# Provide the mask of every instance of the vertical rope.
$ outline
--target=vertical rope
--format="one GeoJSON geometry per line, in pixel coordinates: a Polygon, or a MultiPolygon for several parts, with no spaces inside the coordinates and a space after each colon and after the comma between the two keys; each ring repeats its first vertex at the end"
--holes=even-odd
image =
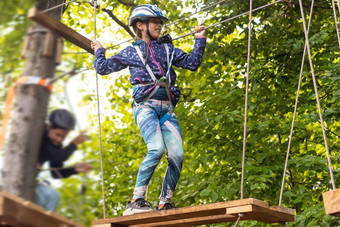
{"type": "MultiPolygon", "coordinates": [[[[102,192],[103,204],[102,202],[103,208],[103,212],[104,220],[106,217],[105,201],[104,186],[104,178],[103,163],[102,144],[101,127],[100,110],[99,91],[98,78],[98,74],[96,71],[96,84],[97,102],[98,121],[99,136],[100,150],[100,154],[101,172],[102,188],[102,192]]],[[[96,17],[97,0],[93,0],[94,10],[94,39],[97,39],[96,17]]]]}
{"type": "Polygon", "coordinates": [[[246,84],[245,103],[244,123],[243,143],[242,163],[242,167],[241,184],[241,199],[243,199],[244,189],[244,181],[245,163],[246,143],[247,131],[247,126],[248,106],[248,98],[249,80],[250,60],[250,55],[251,37],[251,33],[252,25],[251,27],[252,19],[252,0],[250,0],[249,22],[248,33],[248,46],[247,65],[246,84]]]}
{"type": "Polygon", "coordinates": [[[306,41],[307,48],[309,60],[313,81],[314,88],[316,97],[319,115],[321,125],[322,129],[323,137],[325,145],[325,147],[327,155],[328,164],[333,190],[335,190],[336,189],[334,179],[332,168],[332,167],[328,145],[324,125],[320,102],[318,93],[316,80],[314,72],[313,64],[311,54],[308,35],[306,29],[306,24],[303,9],[302,0],[299,0],[299,2],[301,14],[303,25],[306,41]]]}
{"type": "MultiPolygon", "coordinates": [[[[302,78],[306,53],[307,48],[307,44],[305,41],[305,44],[302,59],[300,70],[299,80],[298,85],[296,96],[296,98],[294,108],[294,112],[291,127],[286,157],[284,169],[282,182],[281,186],[279,202],[279,206],[281,206],[285,181],[287,170],[289,156],[291,145],[292,138],[294,130],[295,121],[296,117],[298,102],[299,95],[301,86],[302,78]]],[[[314,5],[314,0],[312,0],[309,18],[309,21],[307,30],[307,34],[309,34],[310,27],[311,21],[314,5]]]]}
{"type": "MultiPolygon", "coordinates": [[[[340,49],[340,37],[338,25],[338,20],[335,7],[335,3],[334,0],[332,0],[332,5],[334,17],[335,19],[335,23],[337,35],[339,47],[340,49]]],[[[339,8],[339,5],[338,6],[339,8]]],[[[340,8],[339,9],[340,11],[340,8]]]]}

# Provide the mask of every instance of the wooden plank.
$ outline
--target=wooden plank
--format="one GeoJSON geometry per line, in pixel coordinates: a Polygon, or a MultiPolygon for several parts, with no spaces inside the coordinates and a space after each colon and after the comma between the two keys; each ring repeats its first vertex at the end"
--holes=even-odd
{"type": "Polygon", "coordinates": [[[93,226],[100,224],[110,223],[114,226],[145,226],[143,227],[152,226],[188,226],[236,221],[240,212],[245,214],[240,220],[255,220],[267,223],[276,223],[292,221],[294,220],[294,210],[288,208],[286,209],[282,207],[269,207],[268,203],[256,199],[250,198],[248,199],[238,200],[209,204],[195,206],[162,211],[148,212],[127,216],[118,217],[93,221],[93,226]]]}
{"type": "Polygon", "coordinates": [[[52,212],[48,212],[43,208],[29,201],[26,201],[18,197],[5,192],[0,192],[0,221],[9,225],[14,226],[31,226],[48,226],[71,227],[85,227],[77,222],[71,221],[60,215],[56,213],[52,212]]]}
{"type": "Polygon", "coordinates": [[[46,35],[44,46],[43,52],[42,55],[47,57],[51,57],[53,54],[55,47],[55,37],[56,37],[52,32],[48,32],[46,35]]]}
{"type": "MultiPolygon", "coordinates": [[[[24,59],[26,58],[26,53],[29,43],[31,36],[32,35],[26,34],[25,36],[24,43],[21,53],[21,58],[24,59]]],[[[27,31],[28,34],[31,30],[32,31],[33,28],[31,27],[29,27],[27,31]]]]}
{"type": "Polygon", "coordinates": [[[60,64],[61,62],[62,57],[63,45],[63,40],[60,38],[58,38],[57,43],[56,53],[55,58],[55,62],[56,64],[60,64]]]}
{"type": "Polygon", "coordinates": [[[233,222],[237,220],[238,216],[232,215],[222,214],[224,215],[217,215],[204,217],[190,218],[186,219],[169,221],[163,222],[152,223],[136,225],[129,225],[129,227],[158,227],[173,226],[177,227],[192,226],[203,225],[228,222],[233,222]]]}
{"type": "Polygon", "coordinates": [[[96,225],[92,225],[92,227],[110,227],[113,225],[109,224],[100,224],[96,225]]]}
{"type": "Polygon", "coordinates": [[[340,217],[340,188],[337,189],[325,192],[322,194],[324,203],[325,210],[326,214],[335,216],[340,217]]]}
{"type": "Polygon", "coordinates": [[[38,9],[36,8],[31,8],[28,13],[28,18],[33,20],[34,21],[50,30],[64,38],[83,49],[92,54],[94,54],[93,50],[91,48],[91,40],[83,36],[77,32],[63,24],[61,22],[45,13],[40,13],[38,9]]]}
{"type": "Polygon", "coordinates": [[[190,218],[209,216],[225,214],[226,212],[225,208],[229,207],[245,205],[254,204],[265,207],[269,208],[268,203],[252,198],[248,198],[248,199],[228,201],[224,202],[210,204],[200,205],[189,207],[154,212],[152,211],[133,215],[97,220],[93,221],[93,224],[98,224],[113,223],[125,225],[132,225],[141,223],[150,223],[190,218]]]}
{"type": "Polygon", "coordinates": [[[245,213],[252,212],[253,210],[253,205],[242,205],[244,206],[240,206],[228,208],[226,209],[226,213],[230,215],[237,215],[241,213],[245,213]]]}
{"type": "Polygon", "coordinates": [[[280,206],[271,206],[270,209],[274,211],[286,213],[291,215],[295,215],[295,213],[294,209],[280,206]]]}

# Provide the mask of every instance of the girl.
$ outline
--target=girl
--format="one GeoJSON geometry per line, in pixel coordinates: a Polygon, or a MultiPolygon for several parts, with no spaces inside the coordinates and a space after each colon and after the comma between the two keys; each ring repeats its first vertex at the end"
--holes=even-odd
{"type": "Polygon", "coordinates": [[[184,155],[183,151],[182,136],[180,128],[174,109],[180,97],[180,90],[174,86],[176,81],[176,74],[172,67],[173,66],[184,68],[194,71],[200,66],[206,44],[206,40],[204,26],[195,26],[195,46],[190,55],[168,43],[163,43],[160,37],[162,26],[168,19],[157,6],[148,4],[138,6],[131,10],[129,18],[129,25],[132,26],[136,35],[134,44],[124,49],[116,55],[106,59],[104,49],[98,41],[92,40],[91,45],[95,52],[94,65],[98,74],[105,75],[129,67],[131,76],[130,83],[134,85],[132,98],[134,98],[133,107],[135,120],[139,128],[143,138],[147,146],[147,153],[145,158],[140,166],[132,199],[127,205],[123,215],[128,215],[142,212],[151,211],[150,204],[144,200],[144,195],[151,177],[165,150],[168,160],[168,164],[163,183],[158,210],[172,209],[172,206],[170,202],[181,172],[184,155]]]}

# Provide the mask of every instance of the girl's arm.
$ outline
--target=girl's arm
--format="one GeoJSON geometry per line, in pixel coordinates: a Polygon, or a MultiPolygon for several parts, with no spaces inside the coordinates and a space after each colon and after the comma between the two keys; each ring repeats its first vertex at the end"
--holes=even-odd
{"type": "Polygon", "coordinates": [[[195,37],[196,35],[195,41],[194,50],[191,51],[190,55],[185,52],[181,49],[175,48],[175,51],[173,63],[174,66],[188,69],[192,71],[196,71],[200,65],[202,61],[203,56],[206,44],[205,30],[205,26],[196,26],[195,29],[195,37]]]}
{"type": "Polygon", "coordinates": [[[91,47],[95,52],[95,57],[93,63],[96,70],[100,75],[105,75],[109,74],[113,72],[119,71],[127,67],[128,66],[127,61],[127,53],[126,49],[113,56],[110,58],[106,58],[105,53],[105,51],[101,44],[96,40],[92,39],[91,42],[91,47]]]}

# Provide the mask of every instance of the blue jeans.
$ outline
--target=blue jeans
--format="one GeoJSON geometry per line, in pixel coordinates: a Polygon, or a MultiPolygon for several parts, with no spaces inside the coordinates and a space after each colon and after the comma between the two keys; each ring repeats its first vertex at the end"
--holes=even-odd
{"type": "Polygon", "coordinates": [[[51,211],[55,211],[59,201],[60,197],[59,193],[53,188],[50,186],[45,184],[37,183],[35,191],[35,203],[45,208],[46,210],[51,211]]]}
{"type": "Polygon", "coordinates": [[[144,197],[146,189],[154,171],[161,159],[165,149],[168,161],[167,169],[164,177],[161,195],[159,199],[165,202],[170,202],[172,196],[180,176],[184,157],[182,138],[182,135],[178,121],[176,116],[173,112],[173,107],[168,101],[156,100],[151,99],[134,107],[134,116],[143,138],[147,146],[147,154],[140,167],[138,172],[134,194],[136,196],[144,197]]]}

